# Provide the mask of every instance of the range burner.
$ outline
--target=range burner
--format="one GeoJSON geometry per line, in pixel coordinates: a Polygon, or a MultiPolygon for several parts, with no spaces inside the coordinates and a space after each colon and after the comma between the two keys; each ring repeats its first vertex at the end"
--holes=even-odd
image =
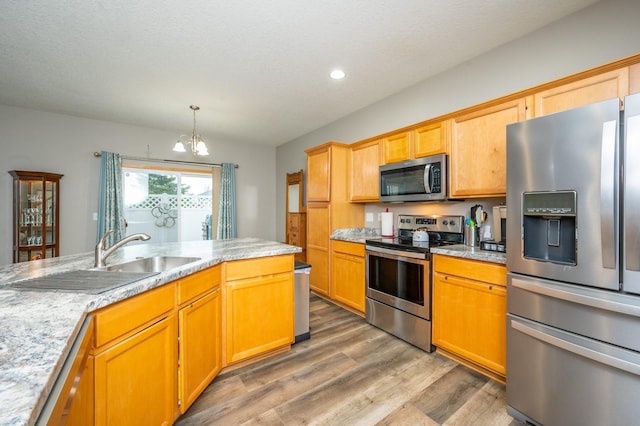
{"type": "Polygon", "coordinates": [[[370,246],[417,253],[429,253],[431,247],[439,247],[456,244],[462,244],[464,240],[463,230],[464,216],[427,216],[399,215],[397,219],[397,236],[394,238],[384,237],[366,240],[366,244],[370,246]],[[429,237],[429,241],[413,241],[413,233],[418,230],[422,231],[426,231],[429,237]]]}

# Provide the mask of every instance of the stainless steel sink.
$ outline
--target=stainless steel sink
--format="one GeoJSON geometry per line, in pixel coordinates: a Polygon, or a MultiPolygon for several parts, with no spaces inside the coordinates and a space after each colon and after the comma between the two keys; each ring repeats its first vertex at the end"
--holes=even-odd
{"type": "Polygon", "coordinates": [[[0,289],[6,289],[26,291],[65,292],[79,293],[98,294],[156,275],[159,272],[108,272],[104,270],[75,270],[34,278],[21,281],[0,287],[0,289]]]}
{"type": "Polygon", "coordinates": [[[7,289],[27,291],[75,292],[94,294],[99,294],[112,289],[141,280],[171,269],[176,268],[202,259],[197,257],[163,256],[153,256],[155,257],[142,258],[127,262],[88,270],[76,270],[20,281],[10,285],[0,286],[0,289],[7,289]]]}
{"type": "Polygon", "coordinates": [[[201,260],[201,258],[197,257],[167,256],[152,256],[154,257],[142,258],[120,264],[108,265],[102,268],[97,268],[100,270],[118,272],[132,272],[157,273],[162,272],[201,260]]]}

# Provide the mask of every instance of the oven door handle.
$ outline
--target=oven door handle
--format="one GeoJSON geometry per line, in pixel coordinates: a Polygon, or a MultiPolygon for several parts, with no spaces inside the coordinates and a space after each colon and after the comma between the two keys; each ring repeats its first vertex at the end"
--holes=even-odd
{"type": "Polygon", "coordinates": [[[417,253],[406,251],[401,251],[390,249],[375,247],[367,245],[365,247],[367,254],[376,255],[380,255],[381,257],[385,257],[404,261],[415,262],[413,259],[420,261],[426,260],[426,255],[423,253],[417,253]]]}

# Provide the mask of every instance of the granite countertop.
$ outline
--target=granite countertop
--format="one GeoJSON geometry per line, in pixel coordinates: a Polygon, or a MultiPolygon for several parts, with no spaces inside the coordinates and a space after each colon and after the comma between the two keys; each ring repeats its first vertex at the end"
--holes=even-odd
{"type": "Polygon", "coordinates": [[[296,253],[302,251],[299,247],[253,238],[221,241],[198,241],[178,243],[146,243],[125,246],[119,249],[107,259],[107,264],[116,264],[140,258],[159,255],[199,257],[201,260],[98,294],[73,293],[54,291],[21,291],[3,287],[19,281],[64,272],[93,268],[94,256],[93,252],[15,264],[0,266],[0,406],[4,408],[0,413],[0,425],[21,425],[34,423],[48,396],[85,317],[90,312],[222,262],[227,261],[296,253]]]}
{"type": "Polygon", "coordinates": [[[461,244],[457,245],[431,248],[431,253],[436,254],[448,255],[450,256],[482,261],[497,263],[502,264],[506,264],[506,253],[492,251],[482,250],[478,247],[471,247],[461,244]]]}
{"type": "Polygon", "coordinates": [[[380,237],[380,229],[376,228],[344,228],[340,229],[335,229],[331,235],[330,239],[350,242],[363,243],[368,239],[380,237]]]}
{"type": "MultiPolygon", "coordinates": [[[[435,247],[430,250],[432,254],[440,254],[469,259],[504,264],[506,264],[506,254],[502,252],[498,252],[482,250],[478,247],[471,247],[462,244],[443,247],[435,247]]],[[[367,239],[380,237],[380,229],[374,228],[344,228],[342,229],[335,229],[330,237],[331,239],[336,240],[360,243],[364,244],[367,239]]]]}

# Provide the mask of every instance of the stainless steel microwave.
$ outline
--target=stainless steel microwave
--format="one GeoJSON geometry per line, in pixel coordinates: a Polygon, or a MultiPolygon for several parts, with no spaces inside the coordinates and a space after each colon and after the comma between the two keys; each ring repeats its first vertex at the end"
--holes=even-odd
{"type": "Polygon", "coordinates": [[[412,160],[388,164],[380,166],[380,202],[406,202],[447,200],[448,196],[447,187],[448,177],[447,173],[448,159],[445,153],[412,160]]]}

